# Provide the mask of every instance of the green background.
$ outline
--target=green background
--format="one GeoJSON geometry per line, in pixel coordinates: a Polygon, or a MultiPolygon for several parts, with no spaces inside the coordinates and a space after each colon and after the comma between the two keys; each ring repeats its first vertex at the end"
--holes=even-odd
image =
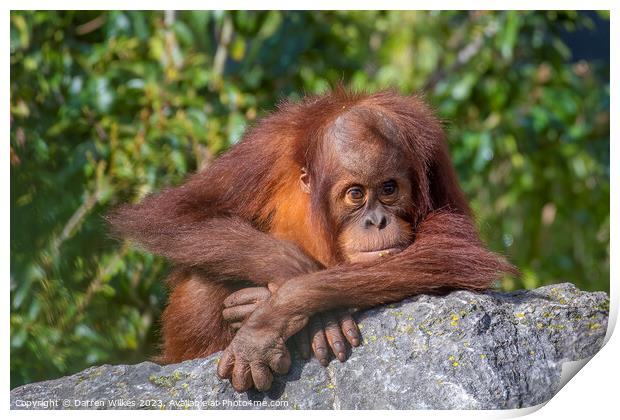
{"type": "Polygon", "coordinates": [[[481,234],[492,249],[506,254],[524,273],[520,280],[503,279],[500,287],[509,290],[569,281],[586,290],[609,290],[609,42],[602,57],[579,58],[566,40],[586,41],[586,51],[600,49],[598,42],[588,44],[589,36],[608,23],[608,14],[565,12],[177,12],[11,12],[11,386],[72,373],[94,364],[139,362],[157,353],[158,319],[166,299],[162,279],[169,268],[163,260],[109,239],[102,215],[120,202],[133,201],[166,185],[177,184],[189,173],[206,165],[238,140],[249,123],[273,109],[279,99],[321,92],[340,82],[355,89],[374,90],[391,86],[404,93],[422,90],[445,122],[453,158],[463,186],[478,217],[481,234]]]}

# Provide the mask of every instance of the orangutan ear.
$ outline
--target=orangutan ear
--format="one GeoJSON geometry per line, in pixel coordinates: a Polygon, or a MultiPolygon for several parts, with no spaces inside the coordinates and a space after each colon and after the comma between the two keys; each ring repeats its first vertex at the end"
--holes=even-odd
{"type": "Polygon", "coordinates": [[[301,174],[299,179],[300,181],[301,190],[308,194],[310,193],[310,183],[309,176],[305,167],[304,166],[301,170],[301,174]]]}

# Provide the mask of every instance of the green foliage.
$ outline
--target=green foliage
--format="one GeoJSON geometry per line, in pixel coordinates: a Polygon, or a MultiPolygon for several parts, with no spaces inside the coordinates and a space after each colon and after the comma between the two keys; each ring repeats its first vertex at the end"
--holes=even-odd
{"type": "Polygon", "coordinates": [[[272,109],[279,98],[320,92],[341,81],[355,88],[371,90],[392,86],[407,94],[421,88],[446,122],[454,162],[479,220],[482,234],[492,248],[508,255],[524,272],[522,280],[503,280],[506,290],[568,280],[588,290],[609,290],[609,64],[571,61],[569,49],[560,41],[559,32],[592,25],[588,18],[573,12],[396,12],[360,11],[346,12],[11,12],[11,386],[74,372],[94,364],[140,361],[156,353],[158,319],[166,297],[162,281],[167,269],[164,261],[109,239],[101,215],[120,202],[135,201],[152,191],[181,181],[188,173],[206,165],[240,138],[247,124],[272,109]]]}

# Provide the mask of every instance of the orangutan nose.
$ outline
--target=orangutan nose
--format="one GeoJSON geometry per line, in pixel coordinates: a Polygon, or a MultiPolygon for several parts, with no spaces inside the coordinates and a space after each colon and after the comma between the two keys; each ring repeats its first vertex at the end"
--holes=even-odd
{"type": "Polygon", "coordinates": [[[378,210],[371,210],[367,215],[364,221],[364,225],[367,229],[373,226],[380,230],[387,226],[387,217],[382,211],[378,210]]]}

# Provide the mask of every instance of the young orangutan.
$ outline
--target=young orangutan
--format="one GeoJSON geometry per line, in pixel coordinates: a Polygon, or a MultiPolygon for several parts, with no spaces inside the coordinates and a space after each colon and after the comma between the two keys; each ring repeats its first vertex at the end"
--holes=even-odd
{"type": "Polygon", "coordinates": [[[350,93],[340,89],[331,93],[281,105],[277,111],[259,121],[234,148],[182,185],[149,197],[138,204],[121,207],[110,218],[116,232],[173,261],[178,267],[170,279],[171,296],[163,317],[163,362],[174,362],[204,356],[226,348],[218,367],[218,375],[229,379],[239,392],[253,386],[262,391],[271,386],[273,372],[287,373],[291,361],[285,342],[293,336],[307,358],[309,343],[320,362],[327,365],[329,348],[341,362],[346,358],[345,342],[359,346],[359,332],[347,309],[366,308],[423,293],[434,293],[456,288],[484,290],[505,273],[516,273],[516,269],[482,245],[450,160],[441,124],[421,99],[384,91],[369,95],[350,93]]]}

